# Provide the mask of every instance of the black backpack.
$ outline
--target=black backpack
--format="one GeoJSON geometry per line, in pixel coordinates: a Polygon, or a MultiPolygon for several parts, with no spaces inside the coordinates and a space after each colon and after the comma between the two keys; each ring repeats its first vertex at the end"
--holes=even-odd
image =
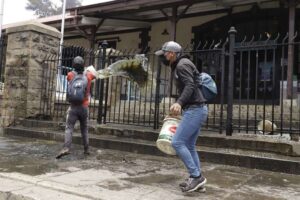
{"type": "Polygon", "coordinates": [[[73,72],[75,75],[73,79],[69,82],[67,90],[67,98],[70,103],[75,104],[82,104],[83,101],[85,97],[88,83],[88,80],[85,73],[83,74],[78,74],[75,72],[73,72]]]}

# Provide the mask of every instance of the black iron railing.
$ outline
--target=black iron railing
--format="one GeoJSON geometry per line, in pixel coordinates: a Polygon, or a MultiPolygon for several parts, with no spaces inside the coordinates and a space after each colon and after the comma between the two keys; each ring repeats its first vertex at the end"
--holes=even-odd
{"type": "MultiPolygon", "coordinates": [[[[282,134],[287,133],[300,133],[300,102],[299,87],[300,71],[299,67],[300,47],[296,36],[288,42],[286,36],[276,36],[263,39],[253,37],[239,41],[235,41],[237,32],[231,27],[227,40],[215,42],[205,42],[185,47],[184,53],[190,55],[191,59],[200,71],[204,71],[212,75],[218,85],[218,96],[214,101],[208,102],[209,110],[209,116],[205,129],[221,132],[226,132],[226,135],[230,135],[234,132],[261,133],[273,132],[282,134]],[[294,60],[288,62],[291,46],[294,50],[293,54],[294,60]],[[271,130],[261,129],[257,126],[261,122],[261,128],[271,124],[271,130]]],[[[46,58],[45,63],[45,86],[42,93],[54,94],[55,103],[51,109],[45,109],[45,114],[57,119],[64,118],[68,103],[65,98],[67,84],[65,75],[72,69],[71,60],[78,55],[83,56],[87,65],[94,65],[97,70],[101,69],[118,60],[132,58],[137,54],[143,53],[148,60],[146,68],[150,80],[145,87],[141,88],[135,83],[123,77],[113,77],[103,80],[96,80],[92,85],[90,100],[90,119],[95,119],[99,123],[108,123],[123,124],[152,127],[156,129],[160,127],[163,119],[169,112],[169,108],[173,102],[177,91],[170,78],[170,68],[162,65],[158,57],[153,54],[154,50],[145,52],[138,50],[115,50],[107,48],[106,44],[102,44],[97,51],[88,50],[77,47],[71,47],[65,48],[62,60],[62,66],[57,67],[58,57],[46,58]],[[56,76],[56,84],[55,91],[47,91],[51,82],[46,80],[56,76]],[[51,68],[55,69],[55,72],[51,68]]],[[[43,95],[48,97],[49,102],[42,101],[41,109],[50,105],[50,95],[43,95]]]]}

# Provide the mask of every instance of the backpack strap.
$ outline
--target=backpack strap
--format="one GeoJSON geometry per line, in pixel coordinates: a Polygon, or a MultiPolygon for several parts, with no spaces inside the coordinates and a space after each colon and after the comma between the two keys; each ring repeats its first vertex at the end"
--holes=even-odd
{"type": "Polygon", "coordinates": [[[73,74],[73,78],[69,81],[72,81],[78,73],[75,71],[71,71],[71,73],[73,74]]]}
{"type": "MultiPolygon", "coordinates": [[[[70,71],[73,73],[74,77],[73,77],[74,79],[76,75],[80,75],[75,71],[70,71]]],[[[87,79],[88,80],[87,74],[85,70],[82,75],[84,75],[87,79]]]]}
{"type": "MultiPolygon", "coordinates": [[[[85,93],[85,97],[88,97],[89,95],[88,86],[88,82],[87,71],[86,70],[82,73],[83,77],[85,77],[87,81],[87,84],[85,93]]],[[[75,73],[77,73],[76,70],[75,73]]]]}

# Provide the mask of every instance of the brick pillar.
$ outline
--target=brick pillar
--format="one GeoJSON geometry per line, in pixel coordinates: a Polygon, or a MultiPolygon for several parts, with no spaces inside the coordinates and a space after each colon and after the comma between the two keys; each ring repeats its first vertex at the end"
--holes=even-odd
{"type": "MultiPolygon", "coordinates": [[[[6,64],[5,67],[5,79],[3,97],[1,105],[1,126],[8,126],[25,118],[35,117],[41,114],[40,111],[41,99],[41,92],[43,80],[43,68],[49,67],[44,62],[44,60],[49,54],[56,55],[58,54],[60,36],[61,34],[55,28],[32,21],[32,22],[17,25],[17,26],[6,29],[7,39],[6,64]]],[[[53,88],[56,86],[56,76],[53,76],[53,88]]],[[[43,96],[43,100],[48,98],[46,97],[43,96]]]]}

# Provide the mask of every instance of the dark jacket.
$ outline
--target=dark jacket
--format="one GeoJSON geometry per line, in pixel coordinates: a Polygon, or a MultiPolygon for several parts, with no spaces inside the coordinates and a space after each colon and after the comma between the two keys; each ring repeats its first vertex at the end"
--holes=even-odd
{"type": "Polygon", "coordinates": [[[180,104],[182,107],[184,109],[192,105],[201,104],[205,103],[205,99],[202,94],[200,90],[197,86],[194,81],[194,78],[197,73],[199,73],[195,66],[190,60],[187,56],[181,56],[171,65],[173,77],[173,81],[174,79],[179,92],[179,97],[176,102],[180,104]]]}

